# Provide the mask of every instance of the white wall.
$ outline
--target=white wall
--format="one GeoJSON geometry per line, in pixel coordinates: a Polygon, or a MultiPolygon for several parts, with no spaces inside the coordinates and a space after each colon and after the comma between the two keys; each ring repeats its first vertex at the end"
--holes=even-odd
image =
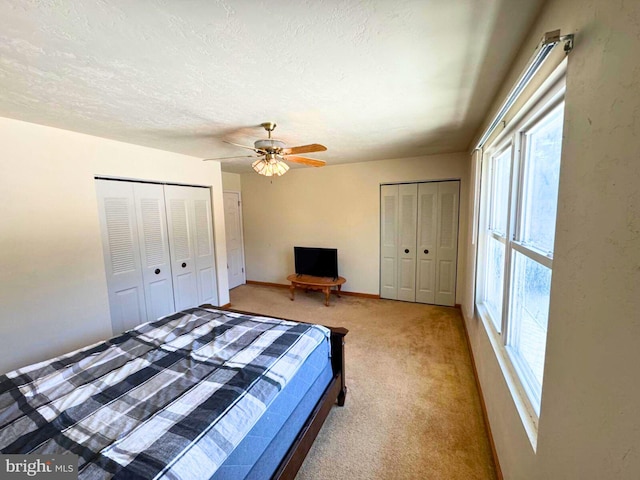
{"type": "MultiPolygon", "coordinates": [[[[214,233],[217,265],[226,265],[226,254],[220,164],[216,162],[203,163],[199,159],[4,118],[0,120],[0,373],[34,362],[43,360],[112,335],[94,179],[94,175],[100,175],[212,186],[214,233]]],[[[226,268],[218,269],[219,302],[228,303],[228,283],[226,268]]]]}
{"type": "MultiPolygon", "coordinates": [[[[247,279],[256,281],[286,283],[286,277],[294,271],[293,258],[293,245],[338,248],[340,274],[347,279],[344,290],[358,293],[379,294],[379,189],[381,183],[405,182],[448,179],[461,179],[461,198],[466,198],[468,178],[468,158],[464,153],[330,166],[320,168],[293,168],[282,177],[270,178],[253,173],[242,174],[243,212],[247,279]]],[[[467,202],[461,202],[460,246],[464,246],[466,237],[467,202]]],[[[459,286],[462,279],[460,269],[463,264],[464,252],[462,247],[459,252],[459,286]]]]}
{"type": "MultiPolygon", "coordinates": [[[[503,95],[522,69],[543,32],[561,28],[563,33],[576,32],[575,50],[569,56],[559,203],[543,391],[536,454],[531,447],[481,322],[467,315],[466,321],[502,470],[506,479],[636,479],[640,477],[640,385],[638,369],[640,362],[640,43],[640,3],[617,0],[550,0],[546,4],[503,89],[503,95]]],[[[468,312],[470,299],[465,297],[463,311],[468,312]]]]}

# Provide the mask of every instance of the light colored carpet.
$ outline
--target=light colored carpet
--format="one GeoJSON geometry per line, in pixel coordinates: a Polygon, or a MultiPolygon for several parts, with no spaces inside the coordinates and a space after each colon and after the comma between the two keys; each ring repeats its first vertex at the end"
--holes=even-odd
{"type": "Polygon", "coordinates": [[[385,300],[376,300],[350,296],[332,297],[330,307],[324,307],[324,295],[319,292],[296,291],[296,301],[290,302],[288,289],[244,284],[231,291],[232,308],[333,326],[342,326],[350,329],[346,339],[346,378],[348,390],[345,407],[334,406],[298,475],[297,480],[346,479],[350,480],[395,479],[495,479],[496,475],[465,338],[461,315],[457,309],[385,300]]]}

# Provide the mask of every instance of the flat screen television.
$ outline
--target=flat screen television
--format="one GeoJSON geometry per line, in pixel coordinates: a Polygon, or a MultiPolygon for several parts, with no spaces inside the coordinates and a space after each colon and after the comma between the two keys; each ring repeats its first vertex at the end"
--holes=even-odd
{"type": "Polygon", "coordinates": [[[300,275],[309,275],[321,277],[331,277],[334,279],[338,279],[338,270],[337,249],[327,248],[301,247],[294,245],[295,274],[300,275]]]}

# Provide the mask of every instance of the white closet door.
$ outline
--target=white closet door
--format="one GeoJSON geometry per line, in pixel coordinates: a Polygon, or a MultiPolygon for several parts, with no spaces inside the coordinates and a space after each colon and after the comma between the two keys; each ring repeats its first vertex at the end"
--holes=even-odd
{"type": "Polygon", "coordinates": [[[164,185],[171,264],[173,281],[175,309],[180,310],[198,305],[198,294],[196,274],[196,266],[194,246],[195,227],[193,220],[193,201],[190,187],[164,185]]]}
{"type": "Polygon", "coordinates": [[[143,280],[146,303],[146,321],[153,321],[175,311],[168,239],[167,232],[164,193],[163,186],[158,184],[133,183],[138,229],[138,234],[141,258],[143,280]]]}
{"type": "Polygon", "coordinates": [[[193,237],[195,258],[196,276],[198,291],[198,305],[205,303],[209,303],[213,305],[218,305],[217,286],[215,271],[213,234],[212,225],[212,214],[210,190],[207,188],[191,188],[193,201],[193,223],[195,226],[195,234],[193,237]]]}
{"type": "Polygon", "coordinates": [[[146,321],[146,312],[145,299],[141,268],[133,187],[133,183],[102,180],[96,180],[96,185],[104,255],[113,332],[117,334],[134,327],[146,321]]]}
{"type": "Polygon", "coordinates": [[[436,245],[438,194],[438,182],[418,184],[417,249],[416,300],[417,302],[435,304],[436,266],[436,245]]]}
{"type": "Polygon", "coordinates": [[[173,278],[175,306],[177,310],[193,307],[205,303],[218,304],[216,275],[215,271],[210,190],[205,188],[165,185],[165,196],[171,258],[171,266],[173,278]]]}
{"type": "Polygon", "coordinates": [[[416,234],[417,230],[416,226],[417,208],[417,184],[403,184],[398,186],[399,190],[399,209],[398,272],[398,300],[411,301],[415,301],[416,260],[416,234]]]}
{"type": "Polygon", "coordinates": [[[451,306],[455,305],[459,196],[459,180],[445,182],[430,182],[381,186],[380,253],[380,296],[383,298],[451,306]]]}
{"type": "Polygon", "coordinates": [[[397,260],[398,256],[398,185],[381,185],[381,215],[380,232],[381,236],[380,243],[380,294],[381,298],[392,299],[398,299],[398,293],[397,283],[398,275],[398,264],[397,260]]]}
{"type": "Polygon", "coordinates": [[[438,187],[438,226],[436,238],[437,251],[436,256],[437,260],[436,269],[436,286],[435,303],[439,305],[454,306],[455,302],[456,269],[457,265],[458,224],[459,206],[459,180],[449,182],[439,182],[438,187]]]}
{"type": "Polygon", "coordinates": [[[229,288],[233,288],[245,283],[243,241],[240,202],[240,193],[230,191],[223,194],[224,203],[225,225],[228,270],[229,288]]]}

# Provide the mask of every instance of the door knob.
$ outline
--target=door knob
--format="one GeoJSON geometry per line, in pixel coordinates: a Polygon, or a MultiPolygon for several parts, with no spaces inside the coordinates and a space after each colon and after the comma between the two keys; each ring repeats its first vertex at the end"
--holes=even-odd
{"type": "Polygon", "coordinates": [[[156,270],[155,268],[155,273],[156,275],[161,273],[161,271],[158,267],[156,270]]]}
{"type": "Polygon", "coordinates": [[[428,254],[429,252],[428,248],[427,250],[426,248],[424,251],[424,254],[428,254]]]}
{"type": "Polygon", "coordinates": [[[405,249],[404,252],[406,254],[410,253],[409,252],[409,249],[405,249]]]}
{"type": "Polygon", "coordinates": [[[183,262],[182,264],[182,268],[184,268],[188,265],[187,264],[183,262]]]}

